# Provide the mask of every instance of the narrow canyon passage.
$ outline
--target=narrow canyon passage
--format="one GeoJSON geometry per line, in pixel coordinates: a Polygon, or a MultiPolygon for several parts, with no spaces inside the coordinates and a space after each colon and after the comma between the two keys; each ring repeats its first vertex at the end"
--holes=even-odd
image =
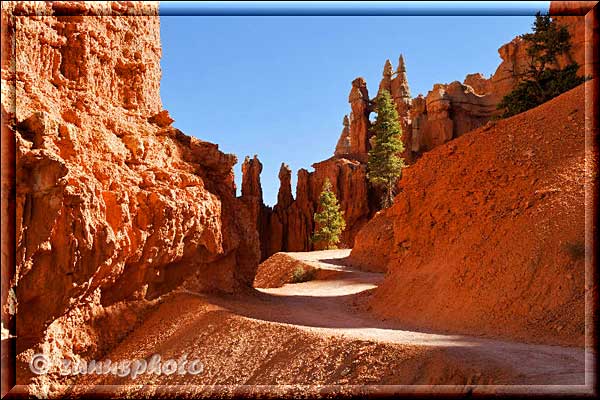
{"type": "Polygon", "coordinates": [[[151,389],[126,385],[197,385],[192,394],[206,393],[207,385],[319,385],[356,384],[395,385],[418,384],[499,384],[540,385],[544,384],[585,385],[585,352],[583,348],[529,344],[460,335],[409,329],[395,322],[382,320],[371,314],[365,304],[370,291],[383,279],[383,274],[359,271],[343,265],[350,250],[287,253],[307,264],[327,271],[324,279],[285,285],[279,288],[261,289],[234,296],[200,294],[185,289],[167,296],[152,314],[106,357],[114,362],[123,359],[146,358],[159,353],[163,359],[187,355],[188,360],[196,357],[202,360],[205,370],[200,375],[138,376],[133,383],[130,377],[100,376],[81,376],[77,384],[121,385],[122,394],[151,389]]]}
{"type": "Polygon", "coordinates": [[[258,22],[205,14],[175,18],[159,2],[10,2],[2,2],[2,206],[3,231],[1,299],[2,375],[1,396],[48,398],[69,397],[251,397],[424,394],[595,394],[595,348],[592,341],[599,282],[591,267],[596,259],[598,170],[597,125],[597,2],[546,2],[534,25],[533,9],[490,23],[461,15],[422,15],[417,21],[359,14],[289,19],[289,13],[247,16],[258,22]],[[522,90],[538,61],[549,68],[535,75],[538,95],[522,90]],[[203,367],[195,373],[180,369],[181,360],[203,367]],[[544,61],[553,47],[564,47],[551,63],[544,61]],[[382,209],[381,196],[396,192],[395,199],[382,209]],[[155,373],[145,369],[156,358],[163,361],[155,373]],[[309,251],[334,245],[352,250],[309,251]],[[538,40],[548,48],[532,58],[538,40]],[[144,364],[143,373],[129,366],[144,364]]]}

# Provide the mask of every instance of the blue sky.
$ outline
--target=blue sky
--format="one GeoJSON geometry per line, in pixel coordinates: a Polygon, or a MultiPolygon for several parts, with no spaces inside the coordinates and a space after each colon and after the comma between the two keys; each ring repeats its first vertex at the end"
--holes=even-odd
{"type": "Polygon", "coordinates": [[[358,16],[328,17],[318,16],[298,17],[266,16],[161,16],[162,72],[161,94],[163,105],[175,120],[174,126],[186,133],[208,141],[218,143],[221,150],[239,156],[235,171],[239,194],[241,179],[240,165],[246,155],[258,155],[264,167],[261,177],[265,203],[275,204],[279,183],[277,174],[282,161],[288,163],[292,169],[294,190],[297,170],[332,156],[342,125],[343,116],[351,111],[347,100],[352,80],[360,75],[366,79],[371,97],[376,94],[385,60],[389,58],[395,67],[400,53],[404,54],[412,96],[429,91],[434,83],[448,83],[455,80],[462,81],[467,73],[480,72],[487,76],[493,73],[500,61],[497,49],[517,35],[531,30],[532,16],[481,16],[473,17],[419,16],[362,17],[358,16]]]}

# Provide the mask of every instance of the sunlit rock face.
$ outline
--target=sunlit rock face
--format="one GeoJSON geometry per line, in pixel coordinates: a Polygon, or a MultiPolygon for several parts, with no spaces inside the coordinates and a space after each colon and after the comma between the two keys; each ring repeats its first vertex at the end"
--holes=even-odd
{"type": "MultiPolygon", "coordinates": [[[[59,325],[61,333],[74,328],[107,307],[125,301],[153,299],[174,288],[190,276],[195,276],[196,290],[221,290],[231,292],[242,286],[251,286],[260,254],[258,238],[250,209],[236,196],[232,169],[237,157],[220,152],[217,145],[189,137],[171,125],[173,121],[161,105],[159,89],[161,46],[157,3],[116,2],[104,3],[63,2],[26,4],[13,2],[3,5],[3,47],[15,50],[15,60],[9,51],[2,53],[2,141],[15,140],[16,267],[2,293],[4,321],[11,320],[16,310],[17,334],[26,343],[36,343],[59,325]]],[[[82,338],[79,347],[93,346],[89,339],[82,338]]],[[[3,190],[11,186],[11,180],[3,180],[3,190]]],[[[66,338],[61,345],[74,346],[66,338]]]]}

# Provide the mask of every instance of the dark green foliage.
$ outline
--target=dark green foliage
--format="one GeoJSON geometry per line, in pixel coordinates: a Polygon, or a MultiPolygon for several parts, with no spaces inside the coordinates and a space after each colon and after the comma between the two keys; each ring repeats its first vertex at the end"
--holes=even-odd
{"type": "Polygon", "coordinates": [[[322,243],[326,249],[335,249],[341,238],[340,237],[345,228],[345,221],[335,194],[333,193],[330,181],[326,180],[319,198],[319,211],[314,216],[316,227],[312,240],[317,243],[322,243]]]}
{"type": "Polygon", "coordinates": [[[501,117],[508,117],[526,111],[539,105],[577,86],[583,82],[584,78],[577,76],[578,64],[572,64],[560,70],[553,70],[549,69],[541,73],[536,80],[524,80],[518,84],[514,90],[505,96],[497,107],[505,110],[501,117]]]}
{"type": "Polygon", "coordinates": [[[404,150],[404,146],[401,139],[402,130],[399,122],[399,118],[395,107],[389,92],[384,90],[378,96],[376,100],[376,107],[377,117],[375,122],[370,129],[373,134],[373,148],[369,151],[368,168],[368,178],[370,183],[374,186],[384,189],[384,195],[382,201],[382,207],[387,208],[392,204],[394,196],[394,190],[398,179],[401,175],[404,165],[404,160],[399,156],[404,150]]]}
{"type": "Polygon", "coordinates": [[[543,15],[538,11],[533,26],[533,32],[525,34],[521,36],[528,44],[527,53],[530,58],[530,69],[533,74],[539,74],[544,71],[547,66],[556,62],[559,55],[566,53],[570,50],[571,46],[570,41],[570,34],[565,26],[560,26],[553,21],[549,15],[543,15]]]}
{"type": "Polygon", "coordinates": [[[533,32],[521,36],[528,45],[527,53],[530,58],[530,64],[529,68],[513,91],[506,95],[498,105],[498,109],[503,110],[502,117],[508,117],[523,112],[539,105],[581,84],[586,79],[577,76],[578,65],[574,63],[569,65],[562,69],[556,67],[557,57],[569,51],[571,46],[569,33],[565,26],[559,26],[549,16],[538,13],[533,26],[533,32]]]}

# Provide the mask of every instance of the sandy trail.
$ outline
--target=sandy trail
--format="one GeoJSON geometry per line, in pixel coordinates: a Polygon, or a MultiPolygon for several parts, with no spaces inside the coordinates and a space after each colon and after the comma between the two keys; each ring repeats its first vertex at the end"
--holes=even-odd
{"type": "MultiPolygon", "coordinates": [[[[365,272],[344,266],[343,259],[349,255],[350,250],[331,250],[287,254],[318,268],[340,272],[332,279],[293,284],[287,284],[279,288],[257,289],[271,296],[281,313],[288,316],[277,321],[291,324],[302,329],[329,335],[341,335],[351,338],[389,343],[450,348],[452,352],[469,360],[489,360],[508,365],[532,383],[542,382],[565,385],[585,385],[585,365],[586,351],[581,348],[530,344],[496,340],[452,334],[429,333],[409,330],[396,323],[384,321],[374,318],[370,314],[349,308],[349,297],[374,288],[383,280],[384,274],[365,272]]],[[[589,362],[593,354],[588,351],[587,356],[589,362]]],[[[588,383],[592,375],[590,371],[588,375],[588,383]]],[[[269,316],[261,315],[266,320],[269,316]]],[[[272,320],[274,315],[270,309],[272,320]]]]}
{"type": "MultiPolygon", "coordinates": [[[[206,365],[205,373],[195,376],[138,376],[135,385],[183,385],[176,388],[186,388],[185,396],[200,396],[204,393],[214,394],[230,387],[221,385],[241,385],[252,391],[254,385],[291,385],[384,385],[405,391],[408,385],[470,385],[477,390],[519,387],[538,392],[552,387],[538,385],[567,385],[560,388],[570,393],[587,393],[592,382],[593,372],[585,373],[586,356],[591,367],[592,355],[581,348],[529,344],[452,334],[426,332],[402,326],[395,322],[378,319],[365,306],[369,292],[381,282],[383,275],[355,270],[343,265],[348,250],[289,254],[318,268],[329,270],[324,279],[267,289],[259,289],[236,295],[212,295],[183,290],[165,299],[158,308],[119,345],[107,355],[112,361],[136,358],[146,358],[153,354],[174,358],[186,353],[189,359],[199,356],[206,365]]],[[[120,385],[121,395],[140,395],[127,378],[86,376],[78,380],[79,385],[120,385]]]]}

